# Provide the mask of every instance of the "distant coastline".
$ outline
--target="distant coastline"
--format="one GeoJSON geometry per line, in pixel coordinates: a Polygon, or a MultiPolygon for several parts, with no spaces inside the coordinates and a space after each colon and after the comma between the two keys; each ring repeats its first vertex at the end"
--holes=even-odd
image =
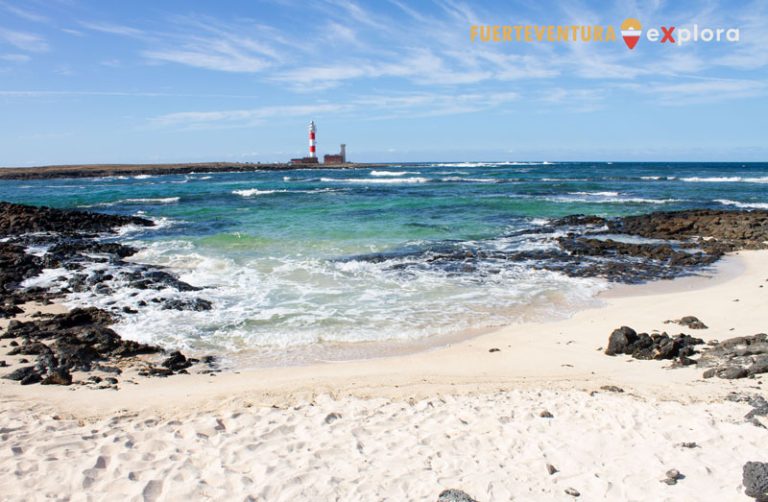
{"type": "Polygon", "coordinates": [[[27,167],[14,167],[0,168],[0,180],[7,179],[85,178],[127,175],[159,175],[222,172],[244,172],[290,170],[311,168],[318,169],[342,169],[365,168],[386,165],[381,163],[310,164],[268,163],[245,163],[206,162],[202,163],[146,164],[102,164],[58,165],[27,167]]]}

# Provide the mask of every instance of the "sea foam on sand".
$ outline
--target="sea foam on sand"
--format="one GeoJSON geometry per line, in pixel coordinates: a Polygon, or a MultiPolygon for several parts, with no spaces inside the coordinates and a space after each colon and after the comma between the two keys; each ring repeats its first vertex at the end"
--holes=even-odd
{"type": "Polygon", "coordinates": [[[717,276],[618,288],[603,297],[605,306],[582,311],[565,320],[518,324],[447,347],[403,356],[298,367],[266,368],[217,375],[193,374],[164,379],[136,379],[124,373],[120,391],[53,386],[26,386],[0,379],[0,498],[12,501],[75,496],[122,500],[172,500],[189,499],[294,501],[299,500],[435,500],[444,488],[462,489],[478,500],[570,500],[565,489],[580,491],[581,500],[746,501],[741,472],[746,461],[767,461],[768,431],[744,419],[751,406],[724,398],[730,393],[765,395],[761,378],[736,380],[702,379],[702,367],[669,368],[669,362],[605,356],[603,349],[611,330],[623,324],[644,331],[691,332],[666,320],[697,314],[710,328],[691,333],[708,341],[765,332],[767,251],[743,251],[726,259],[717,276]],[[661,481],[671,468],[684,475],[673,487],[661,481]],[[558,471],[549,475],[548,463],[558,471]]]}

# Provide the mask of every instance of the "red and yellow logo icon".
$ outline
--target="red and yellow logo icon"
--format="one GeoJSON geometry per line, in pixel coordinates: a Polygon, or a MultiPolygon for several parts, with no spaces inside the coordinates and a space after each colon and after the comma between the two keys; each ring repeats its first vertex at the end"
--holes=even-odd
{"type": "Polygon", "coordinates": [[[634,49],[642,34],[642,25],[639,20],[632,18],[627,18],[621,25],[621,32],[623,40],[630,50],[634,49]]]}

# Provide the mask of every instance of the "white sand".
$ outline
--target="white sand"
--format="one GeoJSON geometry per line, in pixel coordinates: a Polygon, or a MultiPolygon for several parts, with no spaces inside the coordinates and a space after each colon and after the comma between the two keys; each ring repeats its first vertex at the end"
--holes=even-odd
{"type": "Polygon", "coordinates": [[[263,369],[215,376],[197,375],[145,380],[139,385],[123,384],[120,391],[31,386],[0,380],[0,500],[68,497],[99,500],[159,499],[290,500],[435,500],[442,488],[462,488],[479,500],[570,500],[563,490],[571,486],[581,492],[581,500],[744,500],[740,468],[748,460],[768,461],[768,432],[742,420],[750,407],[721,399],[729,391],[765,394],[760,379],[702,380],[700,368],[665,369],[668,363],[606,356],[596,349],[605,345],[611,330],[624,324],[649,332],[655,329],[719,339],[765,331],[768,300],[768,252],[744,252],[726,264],[733,272],[715,279],[684,280],[627,288],[607,295],[605,307],[584,311],[565,321],[516,325],[452,346],[407,356],[292,368],[263,369]],[[711,329],[695,331],[662,322],[688,315],[699,316],[711,329]],[[673,467],[687,476],[672,487],[658,481],[673,467]],[[620,385],[626,393],[589,393],[605,384],[620,385]],[[334,411],[342,416],[328,425],[324,418],[334,411]],[[545,464],[554,464],[560,472],[550,477],[545,464]],[[698,442],[699,448],[682,448],[679,442],[698,442]],[[550,419],[538,416],[545,408],[555,416],[550,419]]]}
{"type": "Polygon", "coordinates": [[[193,413],[177,419],[159,419],[150,414],[81,424],[73,420],[55,420],[23,410],[5,411],[0,456],[0,482],[4,501],[87,493],[96,500],[141,500],[142,494],[157,493],[162,500],[242,500],[249,495],[257,500],[294,501],[300,500],[391,501],[434,500],[442,488],[460,487],[480,500],[568,500],[563,490],[574,486],[585,500],[740,500],[741,468],[745,460],[764,456],[768,432],[742,422],[745,406],[731,404],[688,404],[639,400],[624,394],[599,393],[592,397],[582,391],[548,391],[512,390],[488,395],[438,398],[411,403],[400,401],[320,398],[314,403],[279,409],[256,407],[193,413]],[[670,467],[687,476],[673,487],[659,482],[670,467]],[[327,425],[325,418],[336,411],[342,417],[327,425]],[[550,477],[545,464],[553,464],[560,472],[550,477]],[[683,448],[679,442],[698,442],[698,448],[683,448]],[[540,418],[539,413],[546,408],[555,418],[540,418]]]}

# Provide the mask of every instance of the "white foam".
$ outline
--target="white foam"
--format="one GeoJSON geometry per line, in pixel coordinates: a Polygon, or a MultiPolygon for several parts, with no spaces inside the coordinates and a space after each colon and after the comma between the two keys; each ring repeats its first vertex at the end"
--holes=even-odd
{"type": "Polygon", "coordinates": [[[422,177],[411,177],[407,178],[395,178],[373,179],[351,178],[320,178],[320,182],[333,183],[347,183],[376,184],[413,184],[426,183],[432,181],[428,178],[422,177]]]}
{"type": "Polygon", "coordinates": [[[696,182],[719,183],[768,183],[768,177],[750,177],[733,176],[729,177],[689,177],[681,178],[682,181],[687,182],[696,182]]]}
{"type": "Polygon", "coordinates": [[[345,191],[345,189],[323,188],[304,190],[289,190],[285,189],[275,190],[263,190],[254,188],[250,189],[235,190],[231,193],[245,197],[249,197],[279,193],[295,193],[310,194],[319,193],[340,192],[345,191]]]}
{"type": "Polygon", "coordinates": [[[591,196],[606,197],[615,197],[619,196],[619,192],[610,191],[606,191],[588,192],[581,191],[577,192],[570,192],[570,194],[575,195],[591,196]]]}
{"type": "Polygon", "coordinates": [[[440,179],[440,181],[447,182],[457,182],[478,183],[497,183],[498,181],[497,179],[489,178],[467,178],[455,176],[445,177],[440,179]]]}
{"type": "Polygon", "coordinates": [[[83,208],[110,207],[120,205],[161,205],[174,204],[180,201],[180,197],[167,197],[165,198],[134,198],[122,199],[111,202],[104,202],[87,205],[80,205],[79,207],[83,208]]]}
{"type": "Polygon", "coordinates": [[[436,163],[431,165],[439,167],[492,167],[515,166],[529,166],[548,165],[552,165],[553,163],[547,161],[539,162],[521,162],[511,161],[509,162],[467,162],[445,163],[436,163]]]}
{"type": "Polygon", "coordinates": [[[118,201],[118,203],[125,204],[173,204],[179,202],[180,197],[168,197],[164,198],[131,198],[118,201]]]}
{"type": "MultiPolygon", "coordinates": [[[[154,225],[150,227],[132,224],[122,226],[117,229],[117,234],[120,236],[125,236],[134,233],[153,231],[167,228],[177,223],[175,220],[165,217],[149,217],[150,220],[153,221],[154,225]]],[[[145,218],[148,218],[143,215],[139,215],[145,218]]]]}
{"type": "MultiPolygon", "coordinates": [[[[536,270],[522,264],[504,265],[480,263],[476,273],[454,274],[432,267],[413,269],[403,274],[392,267],[410,260],[395,259],[380,263],[354,260],[337,262],[314,258],[290,257],[254,258],[243,261],[205,254],[189,241],[177,240],[151,243],[131,260],[169,267],[184,281],[207,288],[200,292],[178,293],[168,291],[134,290],[118,282],[108,283],[114,292],[109,295],[97,295],[91,292],[71,294],[66,303],[72,306],[135,307],[140,300],[148,303],[137,314],[124,317],[113,329],[128,339],[188,349],[236,351],[246,349],[297,346],[326,342],[346,342],[407,340],[470,328],[500,326],[519,318],[563,316],[578,308],[592,304],[595,293],[604,289],[607,283],[602,280],[569,278],[559,273],[536,270]],[[159,294],[166,298],[191,299],[198,296],[213,301],[214,310],[203,312],[164,310],[150,299],[159,294]]],[[[520,239],[501,239],[496,243],[485,243],[494,248],[504,249],[521,245],[520,239]]],[[[58,271],[49,273],[48,280],[55,280],[58,271]]],[[[530,246],[547,246],[543,240],[530,246]]]]}
{"type": "Polygon", "coordinates": [[[153,176],[145,174],[143,174],[139,175],[133,176],[133,179],[141,180],[145,179],[149,179],[153,177],[153,176]]]}
{"type": "Polygon", "coordinates": [[[408,174],[421,174],[417,171],[379,171],[373,170],[369,175],[376,177],[397,177],[402,176],[408,174]]]}
{"type": "Polygon", "coordinates": [[[287,192],[287,190],[262,190],[254,188],[252,189],[247,189],[235,190],[231,192],[234,194],[239,195],[243,197],[251,197],[261,195],[266,195],[273,194],[279,192],[287,192]]]}
{"type": "Polygon", "coordinates": [[[768,203],[762,203],[742,202],[725,199],[718,199],[714,201],[724,205],[729,205],[745,209],[768,209],[768,203]]]}
{"type": "Polygon", "coordinates": [[[544,197],[543,199],[551,202],[562,203],[585,203],[608,204],[665,204],[679,202],[683,201],[680,199],[654,199],[634,197],[596,196],[598,195],[586,195],[582,196],[564,196],[544,197]]]}

